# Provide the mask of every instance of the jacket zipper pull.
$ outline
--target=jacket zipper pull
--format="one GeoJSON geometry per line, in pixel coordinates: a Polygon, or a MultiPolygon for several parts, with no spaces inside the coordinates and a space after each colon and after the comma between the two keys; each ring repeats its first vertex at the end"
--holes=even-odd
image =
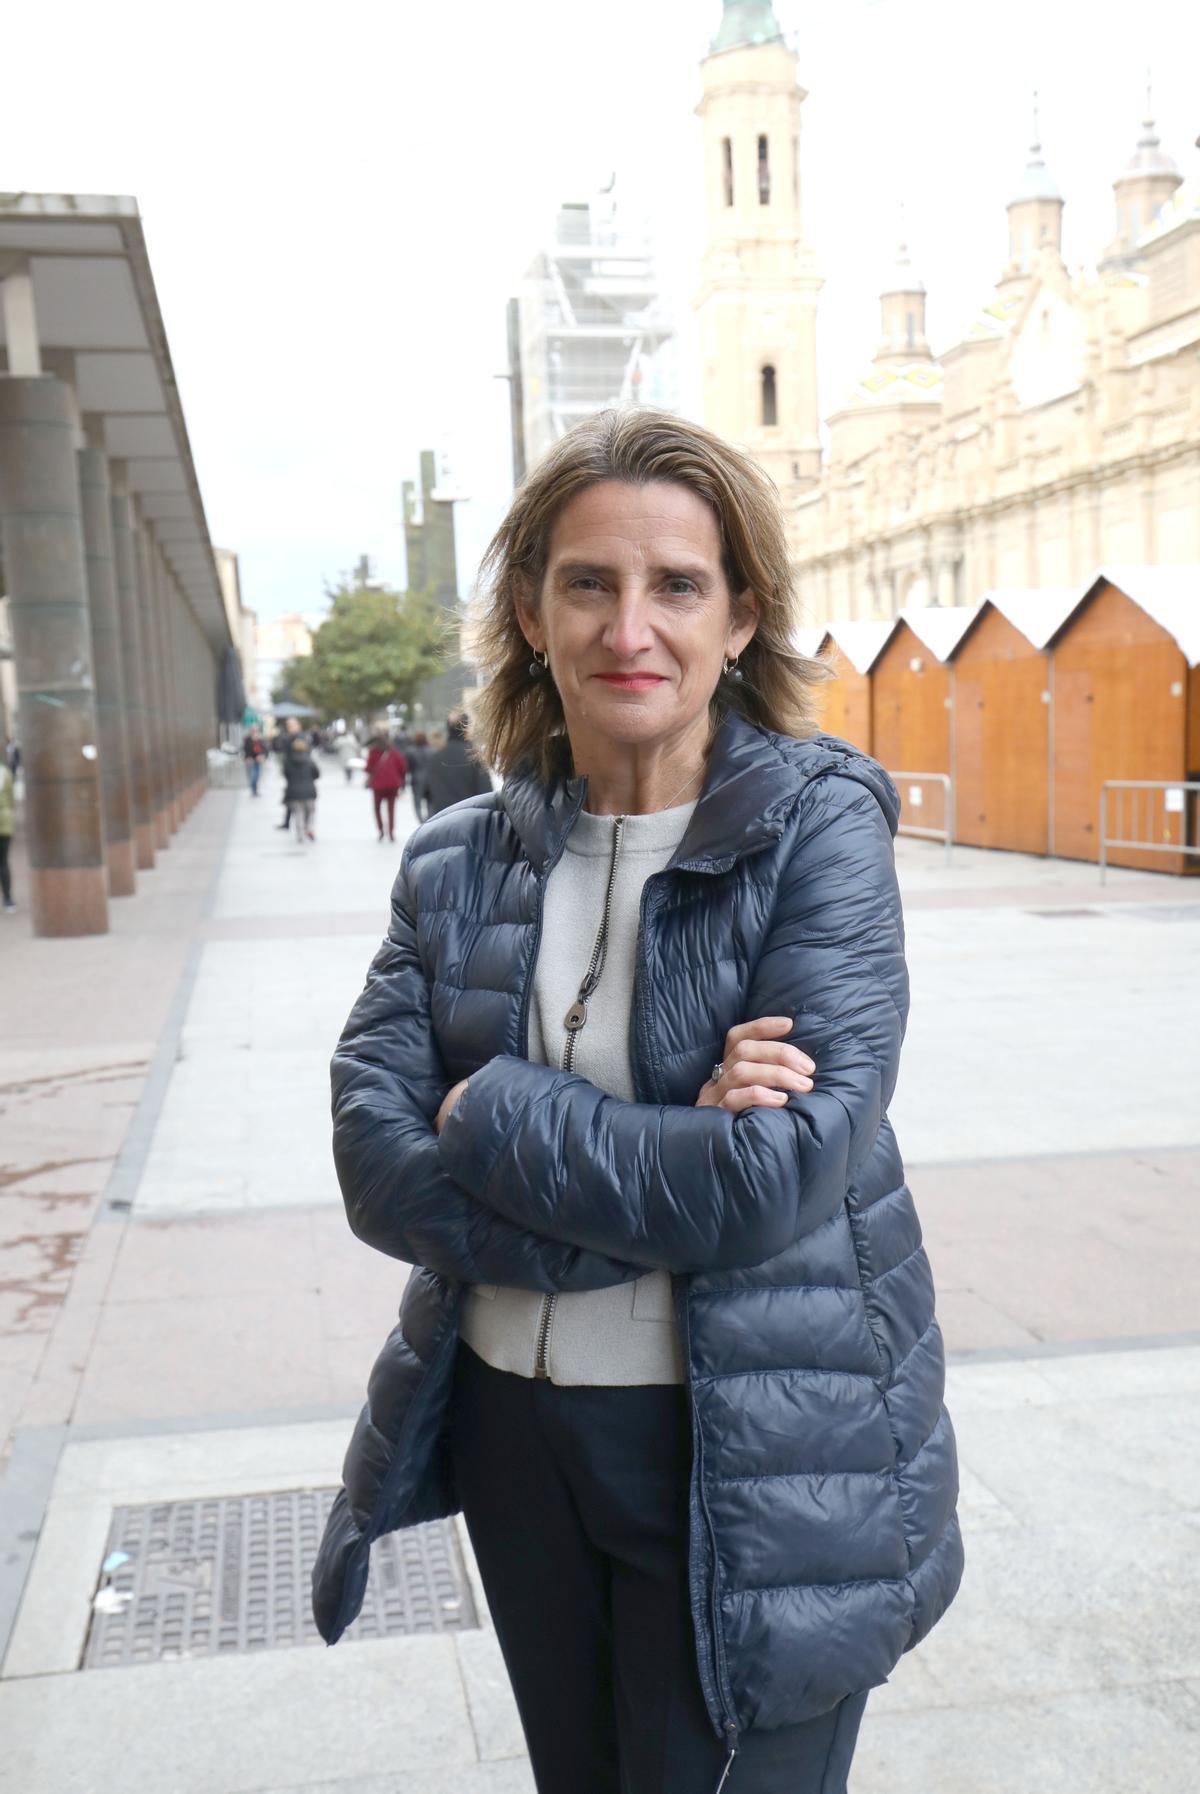
{"type": "Polygon", "coordinates": [[[578,997],[569,1008],[564,1019],[564,1027],[568,1032],[573,1033],[579,1030],[585,1025],[587,1018],[587,1002],[578,997]]]}
{"type": "Polygon", "coordinates": [[[737,1744],[736,1735],[733,1735],[730,1744],[729,1752],[721,1773],[720,1777],[713,1794],[721,1794],[727,1783],[733,1763],[737,1753],[737,1744]]]}

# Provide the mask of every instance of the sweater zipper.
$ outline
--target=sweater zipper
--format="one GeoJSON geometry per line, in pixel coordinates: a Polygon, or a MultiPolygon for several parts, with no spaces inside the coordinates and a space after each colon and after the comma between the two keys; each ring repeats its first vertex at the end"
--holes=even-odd
{"type": "MultiPolygon", "coordinates": [[[[601,919],[588,968],[575,999],[566,1012],[563,1023],[567,1033],[561,1064],[563,1071],[573,1072],[577,1037],[587,1021],[587,1004],[599,984],[604,967],[620,851],[626,818],[622,815],[615,818],[609,871],[601,919]]],[[[543,1298],[536,1339],[534,1377],[548,1380],[548,1347],[557,1295],[552,1293],[543,1298]]]]}
{"type": "MultiPolygon", "coordinates": [[[[708,1538],[710,1565],[707,1581],[709,1653],[698,1654],[698,1667],[704,1698],[727,1753],[714,1794],[723,1794],[740,1744],[739,1729],[731,1713],[733,1701],[723,1676],[719,1638],[720,1619],[717,1574],[718,1559],[716,1534],[704,1487],[702,1434],[692,1381],[690,1316],[686,1276],[671,1276],[683,1349],[684,1371],[693,1438],[692,1476],[696,1499],[708,1538]]],[[[638,1100],[664,1103],[667,1099],[654,1057],[648,996],[649,970],[646,948],[647,923],[651,908],[653,879],[648,879],[643,889],[638,934],[635,994],[643,999],[636,1003],[633,1039],[635,1087],[639,1085],[638,1063],[646,1067],[647,1082],[637,1090],[638,1100]]],[[[697,1646],[703,1636],[702,1615],[688,1576],[697,1646]]]]}
{"type": "MultiPolygon", "coordinates": [[[[708,1664],[701,1664],[701,1683],[705,1683],[704,1667],[711,1671],[713,1692],[719,1715],[719,1730],[728,1754],[714,1794],[720,1794],[729,1775],[740,1742],[737,1724],[729,1712],[732,1705],[722,1671],[720,1639],[720,1614],[717,1581],[718,1551],[716,1534],[705,1490],[703,1435],[692,1384],[690,1321],[686,1288],[680,1284],[677,1299],[693,1437],[693,1460],[692,1474],[697,1501],[707,1534],[709,1551],[708,1597],[709,1605],[708,1625],[711,1654],[708,1664]]],[[[693,1616],[697,1642],[703,1634],[693,1598],[693,1616]]]]}

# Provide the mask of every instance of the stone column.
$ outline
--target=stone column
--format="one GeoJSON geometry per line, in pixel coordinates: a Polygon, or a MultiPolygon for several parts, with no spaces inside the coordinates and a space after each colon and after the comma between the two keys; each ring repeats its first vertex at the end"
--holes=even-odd
{"type": "Polygon", "coordinates": [[[190,814],[193,804],[191,755],[193,728],[190,706],[190,697],[181,645],[185,622],[190,610],[180,586],[173,580],[170,636],[172,685],[178,710],[177,777],[181,814],[185,817],[190,814]]]}
{"type": "Polygon", "coordinates": [[[98,447],[86,447],[79,451],[79,474],[99,738],[101,782],[110,897],[134,895],[136,884],[126,733],[123,658],[114,559],[110,480],[106,454],[98,447]]]}
{"type": "Polygon", "coordinates": [[[166,763],[163,737],[165,708],[158,651],[157,609],[152,562],[153,549],[144,527],[139,524],[134,531],[135,563],[138,587],[142,648],[144,660],[148,748],[149,785],[152,814],[153,841],[156,852],[166,849],[170,841],[167,806],[166,763]]]}
{"type": "Polygon", "coordinates": [[[107,932],[106,864],[90,636],[73,410],[69,390],[53,377],[0,377],[0,518],[18,683],[21,737],[26,777],[31,906],[35,933],[42,936],[86,935],[107,932]]]}
{"type": "Polygon", "coordinates": [[[150,781],[146,680],[146,656],[143,646],[130,501],[124,493],[115,493],[111,501],[117,593],[120,615],[131,811],[137,869],[152,869],[155,863],[152,795],[150,781]]]}
{"type": "Polygon", "coordinates": [[[169,647],[170,612],[172,601],[167,570],[156,542],[153,547],[154,578],[157,603],[159,661],[163,695],[165,770],[168,823],[173,835],[177,830],[182,819],[178,801],[177,748],[178,716],[174,702],[169,647]]]}
{"type": "Polygon", "coordinates": [[[208,646],[189,607],[183,614],[180,641],[180,663],[186,694],[188,722],[188,777],[193,809],[200,800],[206,786],[207,768],[202,701],[203,668],[209,660],[208,646]]]}

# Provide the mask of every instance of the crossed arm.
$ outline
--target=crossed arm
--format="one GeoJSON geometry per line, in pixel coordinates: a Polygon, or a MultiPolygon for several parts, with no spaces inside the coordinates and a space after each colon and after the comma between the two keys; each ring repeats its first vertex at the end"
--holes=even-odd
{"type": "Polygon", "coordinates": [[[738,1110],[710,1094],[695,1107],[621,1103],[580,1078],[504,1055],[475,1073],[447,1116],[440,1140],[431,1127],[447,1089],[429,1030],[428,995],[416,954],[402,871],[390,931],[334,1060],[335,1155],[354,1231],[383,1249],[466,1279],[540,1288],[585,1288],[623,1281],[652,1266],[685,1271],[762,1263],[837,1211],[856,1167],[869,1150],[894,1087],[907,1002],[902,925],[890,833],[874,798],[850,781],[828,780],[781,884],[773,922],[749,992],[750,1015],[791,1017],[787,1045],[819,1070],[738,1110]],[[426,1066],[425,1078],[400,1080],[391,1068],[415,1059],[426,1066]]]}

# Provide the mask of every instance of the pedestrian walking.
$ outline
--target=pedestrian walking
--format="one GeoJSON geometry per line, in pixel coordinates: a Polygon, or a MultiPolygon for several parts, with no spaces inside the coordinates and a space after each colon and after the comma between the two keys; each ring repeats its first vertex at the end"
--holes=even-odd
{"type": "Polygon", "coordinates": [[[372,1537],[463,1508],[542,1794],[843,1794],[868,1693],[933,1626],[956,1593],[962,1566],[955,1454],[929,1264],[889,1118],[909,998],[894,853],[898,793],[875,761],[813,726],[815,688],[827,671],[795,650],[796,600],[779,494],[750,458],[677,416],[637,409],[585,419],[550,449],[521,486],[485,560],[477,740],[505,783],[496,795],[432,816],[406,844],[389,929],[333,1057],[334,1158],[353,1230],[367,1244],[414,1264],[396,1328],[377,1363],[314,1569],[314,1610],[323,1637],[334,1643],[359,1609],[372,1537]]]}
{"type": "Polygon", "coordinates": [[[292,827],[292,807],[291,786],[288,776],[288,770],[297,742],[302,739],[299,721],[294,717],[287,717],[285,721],[284,729],[275,736],[272,745],[272,750],[278,758],[280,769],[283,775],[283,818],[276,828],[287,831],[292,827]]]}
{"type": "Polygon", "coordinates": [[[14,773],[7,756],[0,763],[0,898],[5,912],[12,912],[17,908],[12,893],[10,861],[11,840],[15,831],[15,780],[14,773]]]}
{"type": "Polygon", "coordinates": [[[342,767],[345,782],[348,786],[352,782],[353,770],[363,765],[359,744],[354,735],[347,732],[337,738],[334,751],[342,767]]]}
{"type": "Polygon", "coordinates": [[[247,780],[251,796],[257,798],[259,790],[259,784],[267,750],[258,725],[252,725],[243,742],[243,753],[245,761],[247,780]]]}
{"type": "Polygon", "coordinates": [[[404,750],[409,769],[408,786],[411,795],[415,818],[418,823],[426,819],[428,812],[425,787],[427,766],[432,752],[427,734],[423,731],[416,731],[404,750]]]}
{"type": "Polygon", "coordinates": [[[491,779],[467,739],[468,719],[464,712],[456,712],[446,719],[446,744],[430,753],[423,772],[423,786],[428,816],[433,815],[465,798],[490,793],[493,788],[491,779]]]}
{"type": "Polygon", "coordinates": [[[288,754],[284,762],[286,785],[286,801],[298,840],[303,845],[316,839],[313,824],[317,794],[316,783],[320,776],[320,770],[308,740],[303,734],[297,734],[291,743],[288,754]]]}
{"type": "Polygon", "coordinates": [[[380,842],[385,838],[384,814],[386,808],[387,839],[395,841],[395,810],[397,797],[404,789],[407,772],[407,763],[401,751],[386,736],[376,736],[370,745],[366,763],[366,783],[373,795],[374,816],[380,842]]]}

